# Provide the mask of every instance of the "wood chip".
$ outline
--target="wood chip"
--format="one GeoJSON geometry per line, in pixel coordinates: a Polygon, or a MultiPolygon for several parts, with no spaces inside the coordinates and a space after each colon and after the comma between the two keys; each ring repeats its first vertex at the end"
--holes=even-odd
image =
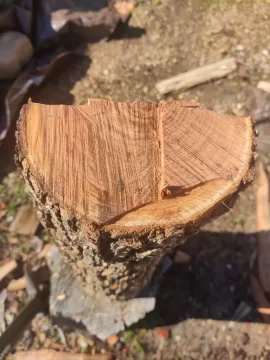
{"type": "Polygon", "coordinates": [[[164,328],[158,328],[154,330],[156,331],[156,333],[160,336],[167,339],[168,338],[170,333],[168,329],[164,328]]]}
{"type": "Polygon", "coordinates": [[[26,287],[26,278],[24,277],[14,280],[12,280],[9,284],[7,288],[7,290],[13,292],[21,290],[24,290],[26,287]]]}
{"type": "Polygon", "coordinates": [[[46,256],[50,250],[53,246],[53,244],[46,244],[38,255],[38,257],[37,255],[38,259],[42,259],[42,258],[46,257],[46,256]]]}
{"type": "Polygon", "coordinates": [[[19,239],[16,237],[10,237],[12,238],[8,238],[8,243],[12,245],[15,245],[19,243],[19,239]]]}
{"type": "Polygon", "coordinates": [[[212,64],[200,67],[164,80],[157,83],[156,87],[159,93],[163,95],[175,91],[184,91],[190,88],[203,83],[216,79],[224,77],[235,70],[236,70],[237,66],[236,62],[234,58],[227,58],[212,64]]]}
{"type": "Polygon", "coordinates": [[[9,232],[14,232],[23,235],[34,235],[35,232],[39,224],[39,222],[36,211],[31,204],[26,204],[28,205],[23,205],[19,210],[14,220],[11,224],[9,228],[9,232]]]}
{"type": "Polygon", "coordinates": [[[257,88],[258,88],[267,92],[270,93],[270,82],[268,81],[259,81],[258,85],[257,83],[257,88]]]}
{"type": "Polygon", "coordinates": [[[269,315],[265,313],[265,309],[269,309],[270,312],[270,304],[265,296],[265,295],[261,286],[261,285],[255,276],[251,275],[250,277],[252,290],[253,292],[254,299],[257,305],[258,309],[259,313],[260,312],[265,323],[270,324],[270,315],[269,315]],[[264,311],[259,311],[260,308],[260,310],[264,309],[264,311]]]}
{"type": "Polygon", "coordinates": [[[63,352],[58,351],[49,349],[48,350],[42,349],[44,350],[32,350],[24,352],[17,352],[14,356],[14,360],[37,360],[35,359],[42,360],[110,360],[112,359],[111,354],[100,354],[96,355],[84,354],[79,354],[63,352]]]}
{"type": "Polygon", "coordinates": [[[0,268],[0,281],[6,277],[4,276],[6,276],[10,273],[17,268],[17,264],[15,260],[9,260],[9,261],[3,264],[0,268]]]}
{"type": "Polygon", "coordinates": [[[266,292],[270,293],[270,259],[269,255],[270,251],[270,215],[269,192],[269,185],[268,178],[264,169],[262,163],[259,163],[259,175],[257,193],[257,230],[258,252],[258,258],[259,278],[263,288],[266,292]]]}
{"type": "Polygon", "coordinates": [[[119,339],[116,335],[114,335],[110,336],[110,337],[106,339],[107,343],[111,346],[113,346],[118,343],[119,339]]]}
{"type": "Polygon", "coordinates": [[[178,264],[185,264],[189,263],[191,259],[190,255],[188,255],[188,254],[181,251],[176,251],[174,258],[174,262],[178,264]]]}

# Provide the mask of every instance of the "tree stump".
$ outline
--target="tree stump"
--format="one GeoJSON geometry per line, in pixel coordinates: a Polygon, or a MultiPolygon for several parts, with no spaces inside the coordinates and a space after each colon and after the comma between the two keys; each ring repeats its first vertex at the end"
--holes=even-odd
{"type": "Polygon", "coordinates": [[[177,101],[156,103],[152,102],[125,103],[91,99],[87,105],[46,105],[30,102],[22,108],[18,125],[16,161],[39,209],[39,216],[44,226],[53,230],[58,246],[87,290],[87,283],[94,280],[97,291],[101,289],[107,296],[121,300],[135,297],[149,281],[157,265],[168,249],[173,248],[199,229],[203,224],[225,212],[232,206],[238,192],[252,180],[252,172],[254,141],[251,119],[218,114],[201,108],[195,101],[185,102],[177,101]]]}

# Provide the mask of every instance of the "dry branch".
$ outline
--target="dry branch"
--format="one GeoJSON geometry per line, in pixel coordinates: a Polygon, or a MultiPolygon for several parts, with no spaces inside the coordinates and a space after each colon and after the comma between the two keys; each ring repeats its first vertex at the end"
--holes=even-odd
{"type": "Polygon", "coordinates": [[[22,277],[18,279],[13,279],[8,285],[7,290],[12,292],[22,290],[26,288],[26,278],[24,277],[22,277]]]}
{"type": "Polygon", "coordinates": [[[251,275],[250,278],[251,282],[251,286],[253,294],[253,296],[257,305],[257,310],[261,315],[265,323],[270,324],[270,315],[269,313],[270,309],[270,305],[265,295],[260,283],[255,276],[251,275]]]}
{"type": "Polygon", "coordinates": [[[196,102],[139,103],[117,103],[103,100],[91,99],[87,105],[78,106],[27,104],[22,109],[18,128],[17,163],[28,186],[37,203],[41,220],[46,227],[53,229],[59,247],[87,289],[87,283],[96,278],[96,288],[102,288],[106,295],[123,299],[133,297],[148,283],[157,265],[168,249],[175,246],[211,219],[225,212],[232,206],[237,194],[252,178],[250,170],[253,160],[253,140],[252,123],[250,119],[217,114],[200,108],[196,102]]]}
{"type": "Polygon", "coordinates": [[[213,80],[224,77],[236,70],[237,66],[236,62],[234,58],[227,58],[212,64],[200,67],[178,75],[169,78],[161,81],[156,84],[156,87],[159,93],[164,95],[165,94],[176,91],[183,91],[200,84],[213,80]]]}
{"type": "Polygon", "coordinates": [[[3,264],[0,268],[0,281],[4,279],[5,277],[6,276],[17,268],[18,265],[17,264],[15,260],[11,260],[3,264]]]}
{"type": "Polygon", "coordinates": [[[33,350],[22,352],[17,352],[14,356],[14,360],[111,360],[111,355],[109,354],[92,355],[86,354],[79,354],[63,352],[58,351],[49,349],[43,350],[33,350]]]}

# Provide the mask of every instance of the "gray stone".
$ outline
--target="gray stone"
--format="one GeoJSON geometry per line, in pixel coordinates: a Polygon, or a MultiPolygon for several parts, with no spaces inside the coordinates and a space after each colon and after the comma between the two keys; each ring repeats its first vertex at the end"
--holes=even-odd
{"type": "Polygon", "coordinates": [[[26,65],[30,60],[33,54],[33,48],[31,43],[28,37],[21,33],[14,31],[8,31],[0,34],[0,79],[7,79],[16,77],[26,65]]]}

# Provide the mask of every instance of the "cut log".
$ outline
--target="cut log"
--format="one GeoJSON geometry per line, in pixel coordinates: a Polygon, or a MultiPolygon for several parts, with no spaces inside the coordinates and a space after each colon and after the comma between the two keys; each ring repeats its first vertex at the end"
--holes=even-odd
{"type": "Polygon", "coordinates": [[[53,229],[57,244],[85,286],[95,277],[97,289],[102,287],[107,295],[119,299],[135,297],[149,281],[157,265],[168,249],[180,244],[182,240],[197,231],[200,226],[228,210],[232,205],[239,190],[251,181],[254,143],[251,119],[218,114],[200,108],[196,101],[158,103],[146,102],[124,103],[93,99],[87,105],[75,106],[39,104],[30,102],[22,108],[18,126],[17,141],[17,163],[39,209],[39,215],[44,226],[53,229]]]}
{"type": "Polygon", "coordinates": [[[159,93],[163,95],[171,92],[178,91],[185,91],[197,85],[227,76],[227,75],[236,70],[237,66],[236,62],[234,58],[226,58],[215,63],[200,67],[186,72],[169,78],[161,81],[156,84],[156,87],[159,93]]]}

